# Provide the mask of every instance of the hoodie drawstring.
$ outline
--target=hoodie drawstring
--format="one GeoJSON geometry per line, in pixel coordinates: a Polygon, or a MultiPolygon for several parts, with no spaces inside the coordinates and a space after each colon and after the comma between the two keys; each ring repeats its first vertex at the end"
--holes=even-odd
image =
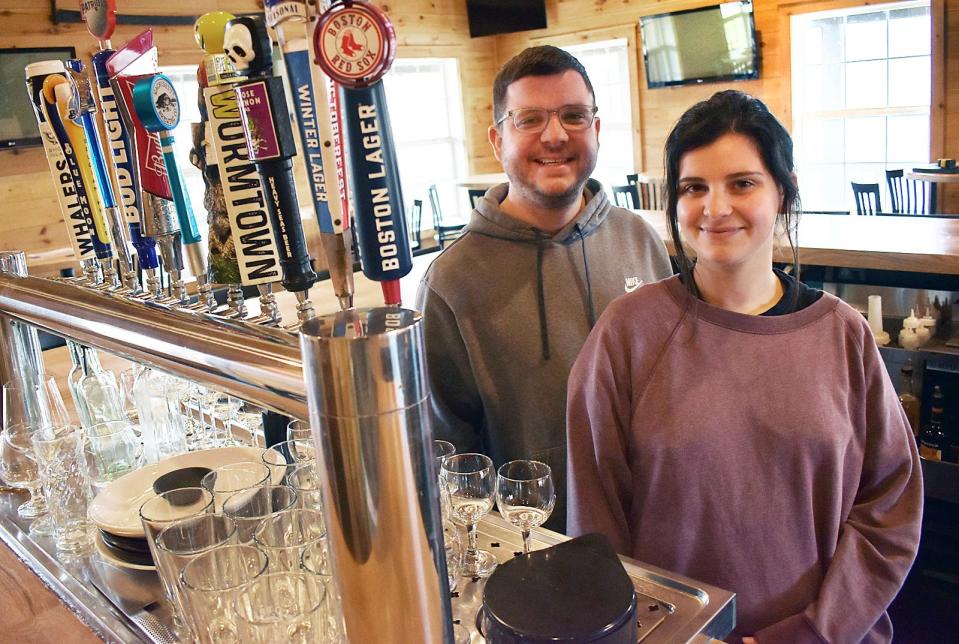
{"type": "Polygon", "coordinates": [[[587,316],[589,325],[591,330],[595,326],[596,318],[592,292],[591,281],[587,258],[585,238],[578,222],[575,227],[580,240],[584,264],[584,268],[587,290],[587,299],[588,303],[587,316]]]}
{"type": "Polygon", "coordinates": [[[550,360],[550,354],[547,318],[545,306],[545,298],[543,274],[543,260],[545,247],[544,243],[546,238],[539,230],[536,231],[537,247],[537,294],[541,341],[541,346],[542,356],[544,360],[550,360]]]}

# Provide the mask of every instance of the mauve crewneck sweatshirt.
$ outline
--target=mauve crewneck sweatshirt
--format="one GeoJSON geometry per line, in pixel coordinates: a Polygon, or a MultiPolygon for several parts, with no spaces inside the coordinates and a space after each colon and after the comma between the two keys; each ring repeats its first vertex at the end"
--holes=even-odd
{"type": "Polygon", "coordinates": [[[751,634],[763,642],[888,642],[893,629],[885,611],[907,576],[918,546],[922,508],[921,469],[913,438],[865,319],[829,293],[799,312],[771,317],[738,314],[698,301],[673,277],[644,287],[611,303],[591,333],[570,374],[568,400],[569,534],[604,533],[622,554],[737,592],[737,627],[731,640],[751,634]]]}

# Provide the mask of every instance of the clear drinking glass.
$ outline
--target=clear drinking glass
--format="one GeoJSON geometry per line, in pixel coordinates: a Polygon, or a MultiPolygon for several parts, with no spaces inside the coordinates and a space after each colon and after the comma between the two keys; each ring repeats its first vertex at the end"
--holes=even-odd
{"type": "Polygon", "coordinates": [[[313,442],[311,423],[297,419],[294,419],[289,422],[287,426],[287,441],[293,441],[300,440],[313,442]]]}
{"type": "Polygon", "coordinates": [[[135,365],[132,367],[121,371],[118,378],[121,398],[121,403],[127,420],[133,424],[139,424],[139,415],[134,394],[135,386],[137,379],[146,368],[139,365],[135,365]]]}
{"type": "Polygon", "coordinates": [[[152,369],[143,369],[138,374],[132,386],[132,396],[136,405],[136,412],[140,420],[140,427],[143,444],[145,463],[153,463],[167,457],[187,451],[186,429],[184,417],[180,408],[181,385],[177,379],[152,369]]]}
{"type": "Polygon", "coordinates": [[[463,555],[462,575],[469,577],[486,577],[493,571],[497,562],[491,553],[477,548],[476,526],[480,519],[492,509],[495,492],[496,477],[492,461],[485,455],[472,453],[454,455],[444,459],[442,473],[443,481],[450,495],[452,521],[466,528],[468,541],[468,546],[463,555]]]}
{"type": "Polygon", "coordinates": [[[202,644],[215,644],[240,642],[237,631],[234,604],[256,579],[266,572],[269,558],[263,551],[252,545],[229,545],[215,548],[195,557],[184,566],[180,576],[185,595],[185,606],[191,616],[190,623],[196,627],[196,638],[202,644]]]}
{"type": "Polygon", "coordinates": [[[316,462],[296,466],[287,476],[287,480],[290,487],[296,490],[297,506],[304,509],[323,511],[323,490],[321,486],[319,474],[316,469],[316,462]]]}
{"type": "Polygon", "coordinates": [[[442,468],[443,460],[447,457],[452,456],[456,451],[455,447],[452,443],[443,440],[433,439],[434,455],[436,459],[437,471],[440,472],[442,468]]]}
{"type": "Polygon", "coordinates": [[[56,545],[59,552],[69,554],[78,554],[88,551],[93,543],[93,526],[87,515],[91,494],[84,461],[82,432],[78,427],[68,425],[60,427],[50,427],[39,430],[31,436],[42,482],[47,498],[50,515],[54,525],[56,545]]]}
{"type": "Polygon", "coordinates": [[[244,403],[237,413],[235,423],[245,430],[245,434],[240,442],[253,447],[257,447],[263,444],[264,429],[263,428],[263,409],[255,406],[248,403],[244,403]]]}
{"type": "Polygon", "coordinates": [[[139,513],[148,545],[152,556],[159,572],[160,579],[167,597],[173,607],[175,625],[179,633],[186,635],[183,630],[185,625],[181,618],[182,613],[179,609],[176,574],[171,571],[162,572],[156,540],[162,530],[178,520],[203,514],[212,513],[214,500],[212,493],[200,487],[187,487],[167,491],[145,502],[141,507],[139,513]]]}
{"type": "Polygon", "coordinates": [[[235,520],[237,524],[238,543],[248,543],[252,541],[255,532],[263,520],[276,513],[293,508],[297,499],[295,491],[290,487],[284,486],[264,486],[238,492],[227,499],[223,505],[223,513],[235,520]]]}
{"type": "Polygon", "coordinates": [[[25,425],[36,431],[44,427],[67,425],[70,420],[55,380],[40,373],[37,384],[31,385],[11,381],[3,384],[2,390],[3,400],[3,428],[12,425],[25,425]]]}
{"type": "Polygon", "coordinates": [[[265,450],[262,454],[262,462],[270,467],[273,474],[272,481],[280,480],[285,483],[287,479],[287,475],[292,471],[294,466],[315,461],[316,452],[314,444],[312,440],[296,440],[280,442],[265,450]]]}
{"type": "Polygon", "coordinates": [[[555,490],[550,467],[542,462],[530,460],[516,460],[504,464],[498,469],[496,495],[497,504],[500,514],[512,524],[520,529],[522,534],[524,554],[529,554],[530,529],[541,526],[552,513],[555,503],[555,490]]]}
{"type": "Polygon", "coordinates": [[[316,510],[296,508],[277,513],[263,520],[254,532],[254,541],[270,558],[270,572],[289,572],[299,570],[303,550],[315,541],[326,539],[326,529],[322,514],[316,510]]]}
{"type": "Polygon", "coordinates": [[[246,461],[222,466],[206,474],[201,481],[201,486],[214,494],[216,511],[222,511],[224,501],[235,493],[245,490],[266,485],[270,482],[271,471],[265,464],[246,461]]]}
{"type": "Polygon", "coordinates": [[[0,473],[10,485],[26,489],[30,496],[28,501],[19,506],[18,513],[21,518],[32,519],[47,512],[47,507],[42,492],[39,472],[32,442],[32,429],[28,426],[20,424],[11,424],[6,427],[0,435],[0,473]]]}
{"type": "MultiPolygon", "coordinates": [[[[221,547],[236,544],[236,523],[224,514],[203,513],[175,520],[161,529],[155,540],[155,561],[157,570],[165,589],[171,593],[175,618],[179,617],[178,626],[185,626],[194,634],[198,630],[192,620],[191,614],[187,609],[181,576],[181,572],[187,563],[198,556],[221,547]]],[[[183,640],[190,641],[188,636],[183,640]]]]}
{"type": "Polygon", "coordinates": [[[314,541],[306,546],[302,551],[300,565],[302,570],[315,576],[326,588],[328,600],[328,613],[331,632],[336,642],[345,642],[345,624],[342,612],[342,600],[332,572],[331,558],[326,538],[314,541]]]}
{"type": "Polygon", "coordinates": [[[279,642],[291,642],[295,644],[325,644],[333,641],[327,607],[327,593],[325,585],[315,576],[301,572],[271,572],[260,576],[237,594],[234,606],[238,639],[245,644],[273,644],[279,642]]]}
{"type": "Polygon", "coordinates": [[[121,421],[108,421],[96,424],[83,430],[86,436],[84,449],[89,476],[94,489],[98,491],[114,480],[137,469],[143,465],[143,449],[134,427],[127,420],[121,421]]]}

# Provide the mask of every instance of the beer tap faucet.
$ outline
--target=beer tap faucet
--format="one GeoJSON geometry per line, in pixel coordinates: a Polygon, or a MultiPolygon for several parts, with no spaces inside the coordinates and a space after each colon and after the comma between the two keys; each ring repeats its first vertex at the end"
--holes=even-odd
{"type": "Polygon", "coordinates": [[[309,289],[316,280],[308,251],[298,206],[292,168],[292,158],[296,153],[292,130],[286,110],[286,99],[282,79],[271,76],[272,66],[271,43],[262,18],[239,17],[228,21],[224,35],[224,49],[237,70],[249,79],[235,87],[235,91],[250,158],[254,163],[262,181],[266,206],[274,225],[283,273],[283,286],[296,295],[298,317],[301,323],[315,316],[309,297],[309,289]]]}

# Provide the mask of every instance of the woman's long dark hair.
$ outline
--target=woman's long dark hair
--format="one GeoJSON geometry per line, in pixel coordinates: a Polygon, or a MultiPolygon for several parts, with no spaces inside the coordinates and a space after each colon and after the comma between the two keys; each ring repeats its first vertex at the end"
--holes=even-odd
{"type": "Polygon", "coordinates": [[[694,264],[683,248],[677,214],[679,168],[682,157],[688,152],[711,144],[725,134],[736,133],[749,137],[759,150],[763,163],[772,175],[782,194],[779,218],[792,250],[794,277],[799,280],[800,264],[796,237],[799,212],[799,193],[794,171],[792,139],[785,128],[759,99],[736,90],[725,90],[717,93],[687,110],[672,129],[665,143],[665,169],[666,210],[668,229],[684,284],[695,295],[699,295],[692,273],[694,264]]]}

